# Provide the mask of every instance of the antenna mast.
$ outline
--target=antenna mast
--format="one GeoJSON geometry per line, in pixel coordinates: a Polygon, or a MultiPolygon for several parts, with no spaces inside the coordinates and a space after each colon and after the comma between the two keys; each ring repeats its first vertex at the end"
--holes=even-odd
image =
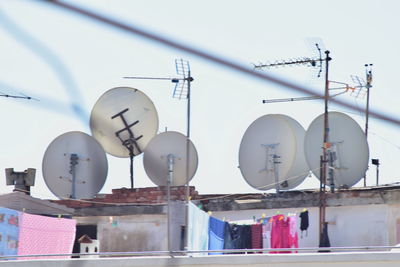
{"type": "Polygon", "coordinates": [[[318,43],[314,43],[318,51],[319,58],[307,58],[293,59],[286,61],[278,61],[271,63],[257,65],[253,65],[255,69],[260,69],[273,67],[297,65],[308,65],[314,67],[319,67],[319,71],[317,77],[321,76],[323,63],[325,63],[325,84],[324,97],[316,96],[310,96],[294,98],[277,99],[269,100],[263,100],[263,103],[270,103],[283,102],[296,101],[320,99],[324,98],[324,118],[323,141],[323,154],[320,161],[321,170],[320,189],[319,226],[319,247],[325,246],[324,241],[325,239],[323,235],[326,225],[326,191],[325,186],[328,181],[332,194],[334,191],[334,185],[332,164],[332,160],[330,154],[329,131],[328,104],[330,98],[338,95],[352,89],[348,84],[336,82],[334,83],[344,84],[346,87],[332,88],[333,89],[347,89],[343,92],[330,96],[329,93],[329,83],[330,83],[328,74],[329,68],[329,61],[331,60],[330,53],[327,49],[325,52],[325,58],[322,58],[322,53],[318,43]]]}
{"type": "Polygon", "coordinates": [[[194,79],[191,75],[191,73],[189,61],[181,59],[175,59],[176,72],[180,77],[171,78],[161,77],[122,77],[128,79],[134,79],[157,80],[169,80],[173,83],[175,83],[175,87],[173,93],[173,98],[182,99],[187,99],[187,129],[186,138],[187,136],[186,145],[186,181],[185,185],[186,189],[186,218],[185,225],[186,223],[185,235],[185,247],[188,248],[188,221],[189,199],[190,194],[189,181],[189,169],[190,155],[189,151],[190,143],[190,137],[191,97],[191,83],[194,79]]]}
{"type": "Polygon", "coordinates": [[[369,124],[368,126],[369,116],[369,100],[370,94],[369,90],[372,86],[372,68],[373,64],[365,64],[366,72],[366,82],[365,86],[367,93],[366,91],[367,96],[366,105],[366,115],[365,130],[365,134],[368,138],[368,130],[369,124]]]}

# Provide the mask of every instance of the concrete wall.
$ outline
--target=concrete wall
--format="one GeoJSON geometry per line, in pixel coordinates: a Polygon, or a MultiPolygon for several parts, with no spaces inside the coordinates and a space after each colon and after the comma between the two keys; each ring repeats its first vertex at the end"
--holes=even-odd
{"type": "MultiPolygon", "coordinates": [[[[400,218],[400,204],[396,209],[392,208],[388,205],[370,205],[366,206],[352,206],[330,207],[326,209],[326,219],[328,222],[328,230],[331,246],[337,247],[352,246],[378,246],[395,245],[393,235],[395,238],[394,231],[395,227],[393,223],[396,218],[400,218]]],[[[303,208],[288,208],[286,209],[265,209],[247,210],[223,211],[213,212],[212,216],[229,221],[248,220],[254,218],[261,218],[264,213],[268,217],[280,213],[284,214],[293,213],[299,214],[303,208]]],[[[319,243],[319,209],[314,207],[306,207],[309,212],[309,227],[307,236],[303,232],[303,238],[300,238],[300,229],[299,232],[299,247],[318,247],[319,243]]]]}
{"type": "MultiPolygon", "coordinates": [[[[388,246],[400,243],[400,204],[380,204],[376,205],[327,207],[326,217],[328,222],[328,230],[331,246],[336,247],[363,246],[388,246]]],[[[116,224],[110,223],[110,216],[99,216],[77,217],[79,224],[97,224],[98,238],[100,242],[100,251],[104,252],[119,251],[164,251],[168,249],[167,236],[167,218],[165,214],[147,214],[141,215],[112,216],[116,224]]],[[[293,213],[299,214],[304,208],[286,208],[284,209],[261,209],[226,211],[214,211],[211,216],[229,221],[248,220],[261,218],[263,214],[270,216],[280,213],[284,214],[293,213]]],[[[304,231],[302,237],[299,229],[299,247],[319,247],[319,209],[315,207],[306,207],[309,212],[309,227],[307,235],[304,231]]],[[[176,202],[172,209],[171,224],[172,250],[180,250],[181,240],[181,226],[185,224],[185,204],[176,202]]]]}
{"type": "Polygon", "coordinates": [[[165,250],[167,246],[166,221],[166,217],[163,215],[127,215],[123,216],[102,216],[80,217],[77,218],[79,224],[92,224],[97,225],[97,238],[100,243],[100,251],[103,252],[143,251],[154,251],[165,250]]]}
{"type": "Polygon", "coordinates": [[[400,244],[400,204],[391,204],[393,205],[389,205],[388,218],[388,229],[389,243],[392,244],[400,244]]]}
{"type": "MultiPolygon", "coordinates": [[[[87,224],[97,225],[97,238],[100,243],[100,252],[107,252],[146,251],[164,251],[168,250],[168,246],[167,219],[166,214],[144,214],[140,215],[106,216],[98,216],[76,217],[77,223],[82,225],[87,224]]],[[[180,250],[181,242],[181,228],[185,223],[185,206],[183,202],[171,203],[171,230],[172,250],[180,250]]]]}
{"type": "Polygon", "coordinates": [[[0,266],[5,267],[141,267],[145,266],[150,267],[172,266],[189,267],[201,266],[212,267],[222,267],[226,266],[245,267],[259,267],[263,266],[286,267],[318,267],[322,266],[329,267],[396,267],[400,266],[400,253],[380,252],[372,252],[368,253],[341,253],[301,254],[278,254],[229,255],[198,257],[176,257],[172,258],[168,257],[142,257],[134,258],[82,259],[60,260],[0,261],[0,266]]]}

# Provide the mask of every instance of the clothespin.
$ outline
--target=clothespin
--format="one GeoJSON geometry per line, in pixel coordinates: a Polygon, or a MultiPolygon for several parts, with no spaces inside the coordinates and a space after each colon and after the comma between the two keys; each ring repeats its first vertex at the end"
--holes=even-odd
{"type": "Polygon", "coordinates": [[[192,198],[192,196],[188,196],[188,197],[189,202],[192,198]]]}
{"type": "Polygon", "coordinates": [[[225,222],[225,219],[227,218],[223,217],[222,220],[223,221],[225,222]]]}
{"type": "Polygon", "coordinates": [[[209,211],[207,212],[210,217],[212,215],[212,211],[209,211]]]}
{"type": "Polygon", "coordinates": [[[112,224],[113,222],[113,217],[111,216],[109,216],[109,223],[112,224]]]}
{"type": "Polygon", "coordinates": [[[264,212],[262,215],[262,218],[265,218],[266,216],[266,214],[264,212]]]}
{"type": "Polygon", "coordinates": [[[307,211],[306,207],[305,209],[304,207],[303,212],[307,211]]]}
{"type": "Polygon", "coordinates": [[[22,212],[25,212],[26,210],[26,208],[24,208],[23,207],[22,212]]]}
{"type": "Polygon", "coordinates": [[[63,216],[61,214],[58,214],[58,219],[59,219],[63,216]]]}

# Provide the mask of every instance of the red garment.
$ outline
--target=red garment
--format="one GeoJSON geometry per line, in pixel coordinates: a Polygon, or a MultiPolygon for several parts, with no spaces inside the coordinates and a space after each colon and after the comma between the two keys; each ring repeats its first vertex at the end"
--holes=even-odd
{"type": "MultiPolygon", "coordinates": [[[[292,217],[285,218],[284,215],[280,214],[272,217],[271,241],[271,248],[298,248],[298,235],[296,229],[297,223],[296,218],[292,217]]],[[[293,252],[287,251],[278,251],[270,253],[291,253],[293,252]]]]}
{"type": "Polygon", "coordinates": [[[253,224],[252,226],[251,224],[252,245],[252,249],[262,249],[263,247],[262,227],[262,224],[253,224]]]}
{"type": "MultiPolygon", "coordinates": [[[[271,241],[271,248],[289,248],[289,242],[290,234],[289,223],[287,219],[285,219],[284,215],[280,214],[272,217],[271,241]]],[[[288,253],[290,252],[282,251],[274,251],[270,253],[288,253]]]]}

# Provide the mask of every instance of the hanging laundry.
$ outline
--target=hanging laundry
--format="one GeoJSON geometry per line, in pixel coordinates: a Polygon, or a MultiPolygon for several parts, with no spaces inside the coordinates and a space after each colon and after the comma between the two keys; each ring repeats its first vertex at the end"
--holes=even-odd
{"type": "MultiPolygon", "coordinates": [[[[284,217],[284,215],[280,214],[272,217],[271,241],[271,248],[290,248],[290,237],[289,220],[284,217]]],[[[278,251],[274,252],[274,251],[270,253],[291,253],[287,251],[278,251]]]]}
{"type": "MultiPolygon", "coordinates": [[[[298,242],[297,223],[297,217],[294,215],[288,217],[289,223],[289,242],[290,248],[297,248],[299,247],[298,242]]],[[[294,252],[297,253],[297,251],[294,252]]]]}
{"type": "Polygon", "coordinates": [[[18,253],[19,227],[19,212],[17,211],[5,208],[0,208],[0,255],[17,255],[18,253]]]}
{"type": "MultiPolygon", "coordinates": [[[[211,250],[220,250],[224,249],[224,242],[225,226],[225,222],[220,220],[213,217],[210,217],[209,222],[209,245],[208,249],[211,250]]],[[[223,254],[219,252],[217,252],[219,253],[215,252],[213,253],[209,253],[210,255],[214,255],[223,254]]]]}
{"type": "MultiPolygon", "coordinates": [[[[21,213],[19,224],[20,228],[19,239],[18,255],[49,254],[67,254],[72,253],[74,243],[76,228],[76,220],[60,218],[55,218],[24,213],[21,213]]],[[[46,258],[50,259],[65,258],[69,258],[60,256],[58,257],[50,257],[20,258],[23,259],[31,259],[46,258]]]]}
{"type": "Polygon", "coordinates": [[[251,234],[251,226],[249,225],[227,224],[225,224],[225,232],[224,245],[224,249],[251,249],[252,247],[251,234]]]}
{"type": "Polygon", "coordinates": [[[267,217],[263,219],[261,223],[262,223],[262,228],[263,244],[263,248],[266,249],[271,248],[271,233],[272,221],[272,217],[267,217]]]}
{"type": "Polygon", "coordinates": [[[251,225],[251,235],[252,245],[252,249],[262,249],[263,247],[263,243],[262,228],[262,224],[259,223],[251,225]]]}
{"type": "MultiPolygon", "coordinates": [[[[204,250],[204,251],[208,250],[209,238],[209,220],[210,216],[205,212],[199,209],[196,205],[189,201],[188,218],[188,250],[204,250]]],[[[207,255],[206,251],[205,253],[197,253],[193,256],[203,255],[207,255]]]]}
{"type": "Polygon", "coordinates": [[[252,240],[251,229],[251,225],[239,225],[240,240],[239,245],[239,249],[251,249],[252,247],[252,240]]]}
{"type": "Polygon", "coordinates": [[[303,231],[306,231],[306,236],[308,236],[309,219],[309,217],[308,210],[304,210],[304,211],[300,213],[299,217],[301,218],[300,228],[301,232],[301,237],[303,237],[303,231]]]}

